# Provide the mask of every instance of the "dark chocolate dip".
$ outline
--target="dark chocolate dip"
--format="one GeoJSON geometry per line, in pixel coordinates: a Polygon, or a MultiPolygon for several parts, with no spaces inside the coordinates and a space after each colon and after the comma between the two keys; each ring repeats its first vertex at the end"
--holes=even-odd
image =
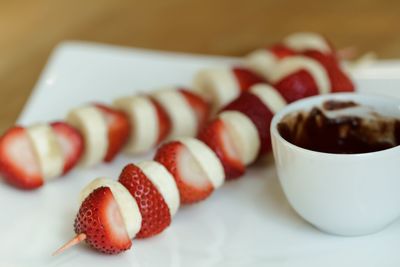
{"type": "Polygon", "coordinates": [[[348,154],[373,152],[391,148],[400,144],[400,121],[394,118],[382,116],[369,107],[359,105],[351,101],[335,101],[331,100],[323,103],[321,107],[314,107],[309,112],[302,111],[290,114],[283,118],[278,125],[278,130],[282,137],[289,142],[306,149],[327,153],[348,154]]]}

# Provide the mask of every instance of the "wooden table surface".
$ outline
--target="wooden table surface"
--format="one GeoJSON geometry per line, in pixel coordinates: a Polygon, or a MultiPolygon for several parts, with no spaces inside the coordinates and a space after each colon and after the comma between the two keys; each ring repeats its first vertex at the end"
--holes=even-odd
{"type": "Polygon", "coordinates": [[[329,37],[337,47],[354,46],[358,47],[360,52],[375,51],[381,57],[400,57],[400,0],[374,0],[364,1],[360,0],[338,1],[322,1],[252,0],[243,1],[227,0],[157,0],[138,1],[106,0],[0,0],[0,134],[8,127],[12,125],[28,97],[52,49],[62,40],[85,40],[129,46],[175,51],[228,55],[243,55],[255,48],[277,40],[289,33],[301,30],[317,31],[329,37]]]}

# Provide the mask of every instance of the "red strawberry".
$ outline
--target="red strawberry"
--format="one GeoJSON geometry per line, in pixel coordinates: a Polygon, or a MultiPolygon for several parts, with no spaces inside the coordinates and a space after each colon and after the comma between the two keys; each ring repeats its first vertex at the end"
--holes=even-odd
{"type": "Polygon", "coordinates": [[[300,70],[287,76],[278,81],[274,86],[288,103],[307,97],[319,94],[319,90],[317,85],[315,82],[313,77],[305,70],[300,70]]]}
{"type": "Polygon", "coordinates": [[[86,237],[86,241],[89,245],[103,253],[110,254],[117,254],[130,248],[132,244],[127,232],[125,226],[121,213],[109,187],[99,187],[92,192],[83,202],[76,217],[74,226],[76,234],[84,234],[86,237]]]}
{"type": "Polygon", "coordinates": [[[161,194],[158,191],[152,183],[141,170],[141,169],[132,164],[128,164],[122,171],[119,177],[119,182],[124,185],[135,199],[139,207],[140,212],[142,216],[142,223],[140,231],[136,235],[137,238],[147,238],[155,235],[161,232],[170,225],[171,217],[169,209],[161,194]]]}
{"type": "Polygon", "coordinates": [[[102,113],[105,118],[107,124],[108,130],[108,149],[104,161],[108,162],[112,161],[115,157],[120,151],[126,143],[129,137],[130,131],[130,125],[129,120],[126,114],[120,111],[118,111],[107,106],[100,104],[94,104],[102,113]]]}
{"type": "Polygon", "coordinates": [[[43,179],[38,161],[34,152],[33,147],[30,141],[25,128],[17,126],[8,130],[0,139],[0,174],[4,177],[5,181],[21,189],[35,189],[43,185],[43,179]]]}
{"type": "Polygon", "coordinates": [[[64,156],[65,163],[64,164],[63,174],[65,174],[70,170],[77,164],[81,157],[83,153],[84,149],[84,141],[82,136],[79,131],[74,128],[68,124],[64,122],[55,122],[50,124],[61,146],[64,156]]]}
{"type": "Polygon", "coordinates": [[[189,91],[185,89],[180,89],[180,91],[185,98],[189,104],[194,110],[197,116],[199,124],[199,129],[203,128],[204,124],[205,125],[209,118],[210,112],[210,105],[201,97],[193,92],[189,91]]]}
{"type": "Polygon", "coordinates": [[[283,58],[296,55],[296,52],[289,48],[281,44],[277,44],[267,49],[270,51],[279,59],[283,59],[283,58]]]}
{"type": "Polygon", "coordinates": [[[178,141],[173,141],[163,145],[158,149],[154,159],[166,167],[167,170],[171,173],[175,180],[180,194],[181,203],[186,204],[194,203],[202,200],[208,197],[212,193],[214,189],[211,183],[202,169],[201,169],[196,160],[190,152],[183,144],[178,141]]]}
{"type": "Polygon", "coordinates": [[[152,102],[156,109],[157,114],[159,123],[159,132],[158,143],[162,142],[168,135],[170,133],[171,127],[171,121],[168,115],[162,106],[155,101],[156,100],[151,99],[152,102]]]}
{"type": "Polygon", "coordinates": [[[260,83],[266,83],[265,79],[264,79],[250,70],[245,68],[239,67],[234,67],[232,70],[238,82],[241,89],[241,91],[246,91],[253,85],[260,83]]]}
{"type": "Polygon", "coordinates": [[[227,110],[239,111],[246,115],[254,124],[257,128],[260,140],[261,141],[260,156],[265,154],[271,151],[270,125],[273,115],[269,108],[255,95],[249,92],[240,94],[242,95],[227,105],[222,111],[227,110]]]}
{"type": "Polygon", "coordinates": [[[330,80],[331,86],[331,92],[353,92],[355,88],[351,80],[342,70],[340,64],[334,54],[324,54],[318,51],[312,50],[304,52],[304,55],[312,58],[318,61],[326,70],[328,74],[330,80]]]}
{"type": "Polygon", "coordinates": [[[245,166],[241,161],[240,157],[233,144],[234,140],[231,139],[223,122],[221,119],[215,119],[206,126],[200,133],[198,138],[210,147],[216,154],[220,160],[224,168],[225,176],[226,180],[237,178],[245,173],[245,166]]]}

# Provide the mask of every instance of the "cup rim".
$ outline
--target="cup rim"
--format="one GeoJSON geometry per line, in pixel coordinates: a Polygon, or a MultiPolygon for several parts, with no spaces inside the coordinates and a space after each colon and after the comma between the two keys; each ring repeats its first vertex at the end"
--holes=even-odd
{"type": "Polygon", "coordinates": [[[381,102],[385,102],[389,104],[397,106],[400,111],[400,99],[384,96],[377,94],[362,94],[354,92],[348,92],[344,93],[333,93],[314,96],[299,100],[289,104],[282,109],[273,116],[270,127],[271,139],[273,135],[278,141],[291,148],[300,152],[327,157],[336,157],[359,158],[374,156],[381,156],[397,152],[400,152],[400,145],[394,146],[394,147],[372,152],[344,154],[317,151],[300,147],[288,141],[282,137],[277,128],[278,123],[282,120],[283,117],[291,113],[306,109],[320,104],[326,100],[351,100],[355,101],[370,100],[375,100],[381,102]]]}

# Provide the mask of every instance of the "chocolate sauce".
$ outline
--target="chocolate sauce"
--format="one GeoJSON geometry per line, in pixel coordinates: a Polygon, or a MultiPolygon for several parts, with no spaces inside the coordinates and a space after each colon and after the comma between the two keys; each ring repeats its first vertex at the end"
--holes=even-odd
{"type": "Polygon", "coordinates": [[[323,109],[326,110],[330,111],[342,109],[354,107],[358,106],[355,102],[351,101],[342,101],[332,100],[328,100],[323,103],[323,109]]]}
{"type": "Polygon", "coordinates": [[[382,116],[371,110],[366,111],[364,116],[354,115],[349,111],[362,107],[356,103],[351,101],[334,101],[330,100],[323,103],[322,107],[315,107],[309,112],[299,112],[287,115],[278,125],[278,130],[283,138],[292,143],[303,148],[321,152],[341,154],[349,154],[373,152],[391,148],[400,144],[400,121],[394,118],[382,116]]]}

